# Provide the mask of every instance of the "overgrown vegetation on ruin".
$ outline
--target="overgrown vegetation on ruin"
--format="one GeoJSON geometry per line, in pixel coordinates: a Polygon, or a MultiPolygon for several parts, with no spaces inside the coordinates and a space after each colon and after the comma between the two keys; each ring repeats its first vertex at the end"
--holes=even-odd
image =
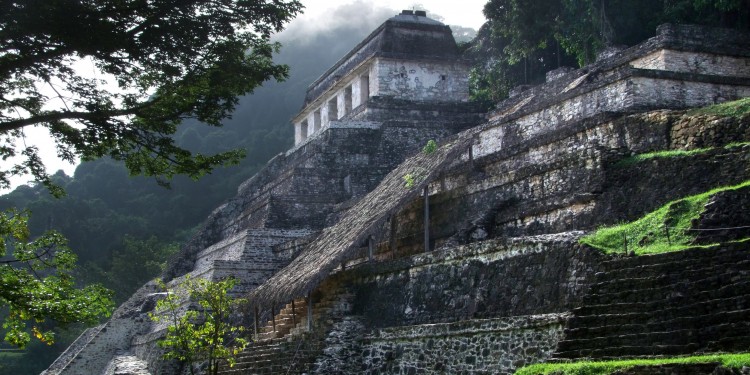
{"type": "MultiPolygon", "coordinates": [[[[726,117],[741,117],[750,113],[750,97],[737,100],[690,110],[685,113],[689,116],[712,115],[726,117]]],[[[706,148],[700,148],[688,150],[663,150],[635,155],[622,159],[614,165],[617,167],[626,167],[647,160],[658,158],[669,158],[693,156],[710,152],[716,149],[715,147],[710,147],[706,148]]],[[[750,142],[738,142],[725,145],[723,148],[729,150],[739,147],[750,145],[750,142]]]]}
{"type": "Polygon", "coordinates": [[[719,363],[725,367],[734,368],[740,368],[750,365],[750,353],[740,353],[738,354],[723,354],[694,356],[674,358],[646,359],[619,360],[611,361],[585,361],[569,363],[545,363],[532,365],[524,367],[515,372],[516,375],[542,375],[546,374],[567,375],[599,375],[610,374],[617,370],[621,370],[638,366],[655,366],[675,364],[686,364],[719,363]]]}
{"type": "Polygon", "coordinates": [[[683,198],[670,202],[658,209],[633,222],[602,228],[591,234],[582,238],[580,242],[610,254],[633,252],[637,255],[654,254],[682,250],[687,248],[696,247],[695,242],[698,233],[691,230],[693,220],[698,219],[712,195],[725,191],[734,190],[750,186],[750,179],[740,184],[726,187],[720,187],[704,193],[683,198]]]}
{"type": "MultiPolygon", "coordinates": [[[[622,159],[615,164],[615,167],[625,167],[633,165],[643,161],[660,158],[670,158],[694,156],[707,153],[717,149],[718,148],[712,147],[707,148],[701,148],[689,150],[663,150],[640,154],[635,155],[622,159]]],[[[721,147],[726,150],[731,150],[738,147],[749,146],[750,142],[736,142],[721,147]]]]}
{"type": "Polygon", "coordinates": [[[692,109],[687,112],[688,115],[712,115],[725,116],[740,117],[749,113],[750,113],[750,98],[744,98],[739,100],[722,103],[701,108],[692,109]]]}

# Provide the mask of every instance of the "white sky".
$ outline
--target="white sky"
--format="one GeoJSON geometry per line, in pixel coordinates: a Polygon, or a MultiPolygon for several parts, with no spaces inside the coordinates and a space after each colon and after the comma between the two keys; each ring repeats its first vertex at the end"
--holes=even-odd
{"type": "MultiPolygon", "coordinates": [[[[482,10],[488,0],[410,0],[406,1],[386,0],[378,0],[375,4],[379,7],[392,8],[395,15],[404,9],[426,10],[430,13],[443,17],[442,22],[448,25],[457,25],[471,28],[478,30],[485,21],[482,10]]],[[[329,22],[326,17],[336,8],[345,5],[362,3],[364,13],[373,6],[372,0],[301,0],[305,7],[304,12],[289,24],[329,22]]],[[[53,173],[62,168],[68,175],[72,176],[77,166],[57,159],[53,143],[43,128],[28,127],[24,130],[27,142],[38,145],[48,172],[53,173]]],[[[31,175],[11,178],[13,188],[32,179],[31,175]]],[[[0,190],[0,195],[9,192],[0,190]]],[[[363,14],[364,18],[368,14],[363,14]]]]}
{"type": "MultiPolygon", "coordinates": [[[[398,11],[405,9],[412,9],[414,5],[420,5],[416,9],[424,9],[430,12],[444,17],[444,23],[450,25],[456,25],[473,28],[477,31],[485,21],[482,9],[489,0],[414,0],[410,1],[384,0],[377,0],[377,5],[392,8],[398,11]]],[[[305,5],[304,14],[292,22],[308,22],[308,18],[317,18],[324,14],[331,9],[341,5],[354,3],[357,1],[351,0],[300,0],[305,5]]]]}

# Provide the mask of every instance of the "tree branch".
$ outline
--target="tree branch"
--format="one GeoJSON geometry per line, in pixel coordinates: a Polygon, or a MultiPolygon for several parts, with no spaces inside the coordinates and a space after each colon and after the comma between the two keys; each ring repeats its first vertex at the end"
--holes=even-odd
{"type": "Polygon", "coordinates": [[[57,111],[40,114],[26,118],[0,122],[0,133],[4,133],[10,131],[19,129],[31,125],[47,122],[52,122],[69,119],[92,120],[103,118],[132,115],[136,114],[141,110],[148,107],[153,104],[153,101],[145,102],[140,105],[125,109],[117,110],[96,112],[78,111],[57,111]]]}

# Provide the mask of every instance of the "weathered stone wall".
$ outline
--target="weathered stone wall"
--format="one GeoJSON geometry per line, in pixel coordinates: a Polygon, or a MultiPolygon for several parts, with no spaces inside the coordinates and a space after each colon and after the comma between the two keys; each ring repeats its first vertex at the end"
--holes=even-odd
{"type": "MultiPolygon", "coordinates": [[[[606,80],[612,82],[600,87],[596,84],[583,86],[579,95],[538,108],[534,112],[506,122],[502,116],[495,119],[497,126],[490,127],[479,135],[477,143],[474,148],[475,157],[481,157],[495,153],[510,144],[514,144],[521,140],[531,139],[557,130],[561,126],[574,120],[578,121],[605,112],[630,112],[640,110],[667,108],[685,108],[702,106],[724,101],[750,96],[750,85],[745,86],[728,83],[691,81],[691,77],[686,74],[675,74],[670,77],[661,77],[657,74],[627,70],[607,74],[606,80]]],[[[525,99],[533,100],[533,95],[525,99]]],[[[589,78],[585,75],[580,78],[589,78]]]]}
{"type": "Polygon", "coordinates": [[[721,148],[691,156],[660,158],[655,158],[624,167],[613,165],[606,171],[607,177],[603,192],[597,200],[596,207],[586,221],[591,229],[599,223],[612,225],[617,222],[635,220],[648,212],[676,199],[687,196],[702,193],[717,187],[738,184],[750,179],[750,154],[747,146],[728,149],[721,148]]]}
{"type": "Polygon", "coordinates": [[[468,101],[468,67],[463,63],[435,62],[417,62],[377,58],[373,66],[372,75],[377,84],[371,91],[371,95],[393,97],[399,99],[407,99],[429,101],[462,102],[468,101]]]}
{"type": "Polygon", "coordinates": [[[553,353],[557,343],[561,338],[567,314],[548,314],[490,319],[476,319],[450,323],[405,326],[368,331],[364,323],[356,317],[345,317],[333,325],[325,341],[323,352],[317,359],[312,374],[441,374],[467,373],[480,374],[512,374],[514,370],[524,365],[545,360],[553,353]]]}
{"type": "MultiPolygon", "coordinates": [[[[430,186],[431,237],[433,249],[447,242],[462,243],[489,237],[561,232],[576,229],[592,229],[596,226],[634,219],[669,201],[730,183],[738,183],[750,177],[746,152],[742,149],[721,149],[725,144],[750,141],[750,117],[734,118],[718,118],[714,116],[690,116],[678,111],[654,111],[636,115],[601,114],[585,120],[566,123],[530,138],[510,136],[519,126],[513,121],[492,128],[505,141],[495,146],[492,153],[484,157],[475,157],[470,164],[466,153],[454,170],[430,186]],[[715,147],[719,149],[702,154],[664,159],[657,158],[627,166],[616,163],[630,155],[670,149],[691,149],[697,147],[715,147]]],[[[396,245],[401,253],[421,248],[423,201],[417,199],[397,216],[396,245]]],[[[385,242],[391,233],[384,233],[385,242]]]]}
{"type": "Polygon", "coordinates": [[[476,320],[467,320],[458,322],[379,329],[366,336],[362,345],[362,374],[456,374],[460,373],[483,374],[511,374],[518,368],[528,364],[540,362],[549,358],[556,348],[557,342],[561,339],[566,316],[565,314],[540,315],[476,320]]]}
{"type": "Polygon", "coordinates": [[[599,253],[580,248],[576,243],[576,233],[518,239],[490,240],[370,265],[364,264],[351,271],[356,273],[356,295],[354,312],[364,318],[368,326],[374,328],[445,322],[468,319],[563,312],[575,305],[583,292],[583,280],[595,270],[599,253]]]}
{"type": "Polygon", "coordinates": [[[750,77],[750,65],[746,64],[746,58],[741,58],[733,56],[719,56],[715,54],[700,52],[689,52],[667,49],[663,49],[633,60],[630,64],[633,68],[643,69],[662,70],[689,73],[717,75],[731,77],[750,77]]]}
{"type": "Polygon", "coordinates": [[[707,147],[723,146],[732,143],[746,140],[750,140],[750,114],[740,117],[720,117],[712,115],[688,115],[682,116],[674,120],[674,125],[671,126],[669,135],[670,143],[669,149],[693,149],[707,147]]]}
{"type": "Polygon", "coordinates": [[[602,257],[599,253],[581,248],[575,243],[580,232],[518,239],[491,240],[375,263],[363,263],[336,274],[320,288],[323,294],[336,285],[347,285],[355,293],[351,311],[335,320],[328,333],[323,351],[318,357],[313,374],[437,374],[450,373],[509,374],[522,365],[546,360],[554,351],[562,333],[567,316],[566,312],[579,303],[586,290],[585,281],[599,270],[598,265],[602,257]]]}
{"type": "Polygon", "coordinates": [[[579,303],[586,290],[586,281],[599,271],[598,264],[603,257],[599,253],[581,248],[576,242],[580,232],[516,239],[492,240],[374,263],[362,263],[335,274],[320,289],[320,294],[335,293],[336,285],[348,285],[354,296],[351,310],[334,320],[324,341],[324,347],[311,374],[441,374],[448,373],[511,374],[516,368],[548,359],[561,338],[568,311],[579,303]]]}

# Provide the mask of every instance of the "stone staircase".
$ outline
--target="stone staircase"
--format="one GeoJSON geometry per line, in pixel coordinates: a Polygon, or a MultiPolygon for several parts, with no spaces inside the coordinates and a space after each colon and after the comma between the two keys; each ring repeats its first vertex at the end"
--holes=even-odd
{"type": "Polygon", "coordinates": [[[255,343],[244,352],[238,356],[234,367],[223,366],[218,373],[227,375],[234,374],[298,374],[307,372],[322,348],[322,342],[315,342],[304,337],[299,337],[290,341],[285,338],[267,340],[255,343]]]}
{"type": "Polygon", "coordinates": [[[597,273],[582,306],[574,310],[565,330],[565,338],[559,344],[553,359],[562,360],[662,357],[723,351],[746,351],[750,344],[750,252],[747,244],[740,243],[716,249],[695,249],[658,255],[624,258],[603,263],[604,272],[597,273]]]}
{"type": "Polygon", "coordinates": [[[273,319],[268,321],[265,326],[261,327],[256,338],[257,341],[266,341],[284,337],[288,335],[292,329],[305,328],[307,323],[307,303],[305,299],[301,298],[289,303],[276,314],[273,319]]]}
{"type": "Polygon", "coordinates": [[[299,374],[308,372],[323,349],[325,336],[333,320],[337,315],[351,310],[351,300],[354,295],[346,290],[324,296],[320,301],[313,304],[313,328],[310,332],[307,327],[307,307],[305,299],[298,299],[294,301],[294,314],[292,314],[292,303],[288,304],[274,316],[275,324],[274,331],[274,320],[269,320],[266,325],[260,328],[258,336],[253,344],[237,357],[236,364],[231,368],[225,365],[220,369],[219,373],[224,375],[237,374],[299,374]]]}

